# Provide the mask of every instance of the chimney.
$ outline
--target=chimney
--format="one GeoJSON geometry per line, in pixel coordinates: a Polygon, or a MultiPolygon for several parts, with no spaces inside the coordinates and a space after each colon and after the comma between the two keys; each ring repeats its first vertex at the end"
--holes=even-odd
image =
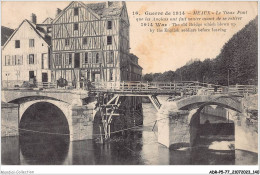
{"type": "Polygon", "coordinates": [[[58,16],[61,11],[60,7],[59,9],[58,7],[56,10],[56,16],[58,16]]]}
{"type": "Polygon", "coordinates": [[[31,15],[31,22],[35,24],[37,23],[37,18],[35,14],[33,12],[31,15]]]}

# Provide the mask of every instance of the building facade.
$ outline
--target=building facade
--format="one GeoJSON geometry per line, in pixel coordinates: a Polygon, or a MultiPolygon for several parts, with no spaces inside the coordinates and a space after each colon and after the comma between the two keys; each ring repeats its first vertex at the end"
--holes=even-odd
{"type": "Polygon", "coordinates": [[[8,39],[2,48],[2,80],[3,86],[8,86],[21,85],[25,81],[30,81],[35,78],[37,82],[47,82],[51,81],[50,66],[50,54],[51,50],[50,43],[51,39],[47,31],[40,27],[36,25],[36,15],[32,14],[32,21],[24,20],[8,39]]]}
{"type": "Polygon", "coordinates": [[[72,2],[56,16],[52,23],[52,57],[51,61],[52,79],[57,80],[63,78],[70,82],[76,81],[78,82],[82,79],[99,82],[109,82],[134,81],[141,80],[142,69],[138,64],[138,58],[132,54],[129,53],[129,23],[126,6],[125,2],[113,2],[85,3],[77,1],[76,2],[72,2]]]}

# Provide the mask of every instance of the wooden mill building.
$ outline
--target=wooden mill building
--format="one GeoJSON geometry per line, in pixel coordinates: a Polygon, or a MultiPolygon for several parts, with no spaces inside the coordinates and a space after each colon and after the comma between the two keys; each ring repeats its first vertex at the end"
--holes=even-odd
{"type": "Polygon", "coordinates": [[[77,2],[72,2],[64,9],[60,12],[52,22],[52,57],[51,62],[52,76],[55,81],[62,77],[69,82],[82,80],[82,79],[99,82],[109,82],[132,81],[136,81],[141,80],[142,69],[138,64],[138,58],[129,52],[129,26],[130,26],[125,2],[108,2],[88,3],[76,1],[77,2]]]}

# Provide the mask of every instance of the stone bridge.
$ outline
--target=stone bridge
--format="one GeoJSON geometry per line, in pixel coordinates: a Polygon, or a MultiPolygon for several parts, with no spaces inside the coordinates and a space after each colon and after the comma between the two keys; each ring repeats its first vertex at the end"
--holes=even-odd
{"type": "MultiPolygon", "coordinates": [[[[15,115],[17,122],[11,122],[13,127],[15,124],[18,131],[20,121],[24,115],[23,115],[32,105],[42,103],[48,103],[53,105],[62,111],[67,120],[70,133],[70,141],[89,139],[93,139],[94,131],[93,133],[94,125],[94,116],[96,115],[95,106],[95,101],[89,97],[87,91],[61,90],[2,90],[2,101],[9,104],[13,103],[17,105],[11,109],[12,113],[8,111],[8,105],[4,109],[2,105],[2,124],[10,122],[11,115],[15,115]],[[13,112],[13,108],[18,108],[17,114],[13,112]],[[84,101],[88,101],[85,105],[84,101]]],[[[243,107],[243,101],[240,96],[218,95],[195,95],[175,101],[168,101],[162,105],[158,113],[158,142],[170,148],[178,148],[184,146],[192,147],[197,139],[200,125],[200,112],[204,106],[211,105],[216,105],[230,109],[241,114],[245,113],[243,107]]],[[[2,130],[2,137],[3,135],[3,128],[2,130]]]]}
{"type": "Polygon", "coordinates": [[[242,104],[242,100],[240,96],[216,95],[199,95],[197,96],[192,96],[184,98],[180,100],[174,101],[170,101],[163,104],[158,114],[158,142],[170,148],[174,149],[185,146],[189,147],[193,146],[198,137],[198,133],[200,125],[200,112],[205,106],[210,105],[216,105],[230,109],[240,113],[243,113],[244,110],[242,104]]]}
{"type": "MultiPolygon", "coordinates": [[[[83,105],[84,99],[88,99],[88,93],[83,91],[68,91],[61,90],[63,91],[54,90],[56,91],[50,90],[45,91],[37,90],[2,90],[2,102],[16,104],[18,104],[17,108],[17,114],[11,113],[17,116],[8,116],[12,114],[6,111],[2,116],[2,121],[7,125],[9,124],[4,121],[10,121],[10,119],[15,117],[18,118],[18,125],[14,127],[18,130],[20,121],[24,115],[25,111],[29,109],[33,105],[41,103],[48,103],[53,105],[57,107],[63,113],[67,120],[70,133],[70,139],[71,141],[88,139],[92,139],[93,134],[93,122],[95,113],[94,108],[96,103],[90,103],[83,105]]],[[[14,111],[14,109],[11,110],[14,111]]]]}

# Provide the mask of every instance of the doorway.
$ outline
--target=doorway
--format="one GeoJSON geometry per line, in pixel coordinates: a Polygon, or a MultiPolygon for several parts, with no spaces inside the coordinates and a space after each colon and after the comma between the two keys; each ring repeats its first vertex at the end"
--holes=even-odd
{"type": "Polygon", "coordinates": [[[34,78],[34,71],[29,71],[29,79],[30,79],[34,78]]]}
{"type": "Polygon", "coordinates": [[[42,82],[48,82],[48,74],[46,73],[42,73],[42,82]]]}

